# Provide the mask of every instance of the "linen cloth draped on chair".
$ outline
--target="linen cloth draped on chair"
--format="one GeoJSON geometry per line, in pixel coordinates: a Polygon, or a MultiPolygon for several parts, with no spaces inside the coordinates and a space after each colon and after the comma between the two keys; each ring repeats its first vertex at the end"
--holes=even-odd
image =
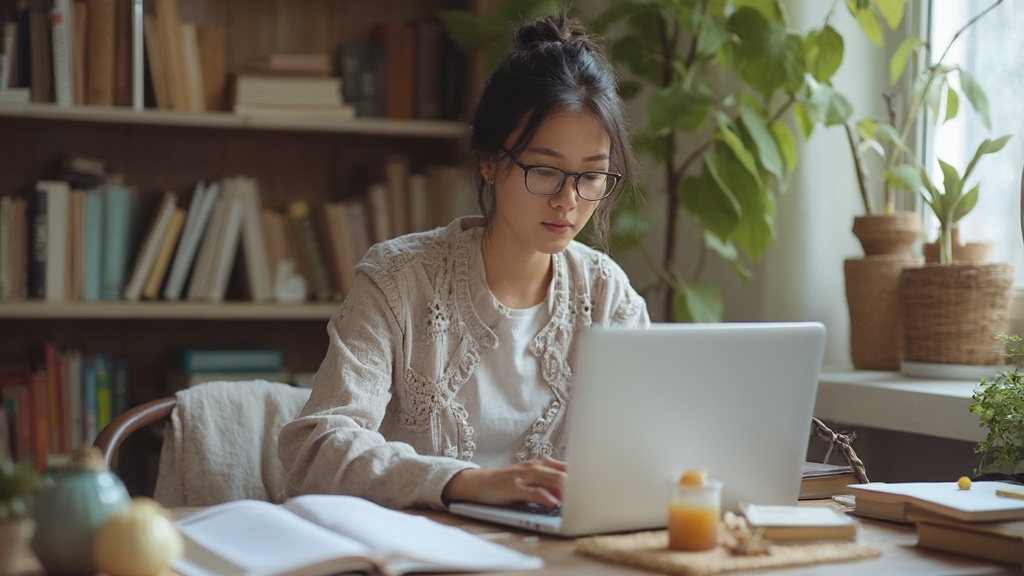
{"type": "Polygon", "coordinates": [[[177,403],[165,431],[154,498],[166,507],[205,506],[245,498],[280,503],[285,490],[285,474],[277,454],[277,435],[282,426],[298,415],[309,396],[311,390],[262,380],[235,382],[218,381],[201,384],[175,393],[177,403]]]}

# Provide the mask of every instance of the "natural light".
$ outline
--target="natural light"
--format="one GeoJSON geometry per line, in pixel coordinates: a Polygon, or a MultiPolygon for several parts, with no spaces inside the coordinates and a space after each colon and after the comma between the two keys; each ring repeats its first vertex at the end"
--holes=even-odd
{"type": "MultiPolygon", "coordinates": [[[[1006,134],[1014,135],[1004,149],[983,159],[968,186],[981,181],[978,205],[960,224],[962,240],[993,242],[992,261],[1014,263],[1017,288],[1024,287],[1024,245],[1022,241],[1019,199],[1024,158],[1024,41],[1024,1],[1007,0],[979,21],[956,41],[946,59],[946,63],[960,65],[969,71],[987,93],[993,129],[988,130],[966,103],[961,103],[958,117],[937,130],[934,154],[962,171],[979,143],[986,138],[996,138],[1006,134]]],[[[933,57],[938,58],[956,31],[971,18],[992,4],[993,0],[933,0],[930,5],[933,57]]],[[[934,227],[929,228],[929,240],[935,237],[934,227]]],[[[938,174],[938,165],[933,162],[932,169],[938,174]]]]}

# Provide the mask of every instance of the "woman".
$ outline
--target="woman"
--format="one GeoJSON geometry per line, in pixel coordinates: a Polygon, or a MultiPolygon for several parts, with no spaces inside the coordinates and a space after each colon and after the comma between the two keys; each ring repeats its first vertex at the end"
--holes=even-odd
{"type": "Polygon", "coordinates": [[[329,350],[315,378],[313,393],[299,417],[280,431],[279,453],[288,475],[289,493],[340,493],[360,496],[393,507],[422,506],[440,508],[456,500],[498,505],[519,502],[558,506],[567,469],[563,460],[567,406],[573,385],[571,366],[576,338],[590,324],[640,326],[650,324],[645,302],[631,287],[623,271],[608,256],[573,240],[591,218],[602,242],[613,200],[634,168],[627,130],[611,66],[576,21],[561,15],[526,24],[515,33],[515,48],[489,81],[474,116],[470,148],[479,166],[478,197],[483,217],[458,219],[445,228],[398,238],[374,246],[358,266],[354,287],[329,325],[329,350]]]}

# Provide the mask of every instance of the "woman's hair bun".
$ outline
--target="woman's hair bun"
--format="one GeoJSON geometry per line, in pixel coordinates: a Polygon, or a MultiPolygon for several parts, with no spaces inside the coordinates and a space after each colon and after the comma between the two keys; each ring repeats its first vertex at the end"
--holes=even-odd
{"type": "Polygon", "coordinates": [[[534,45],[548,43],[581,44],[589,48],[594,48],[593,44],[587,36],[585,28],[577,18],[570,17],[564,13],[559,13],[524,23],[513,34],[513,48],[518,51],[534,45]]]}

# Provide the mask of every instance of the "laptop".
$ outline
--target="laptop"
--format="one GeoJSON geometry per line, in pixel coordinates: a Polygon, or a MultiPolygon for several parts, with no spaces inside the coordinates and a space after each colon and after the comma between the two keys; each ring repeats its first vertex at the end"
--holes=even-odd
{"type": "Polygon", "coordinates": [[[665,528],[671,486],[686,468],[701,468],[723,483],[722,509],[737,511],[740,503],[796,505],[809,437],[825,337],[822,323],[781,323],[655,324],[649,329],[591,328],[581,336],[573,365],[575,384],[568,415],[567,477],[562,505],[557,512],[453,502],[449,508],[451,513],[550,534],[569,536],[665,528]]]}

